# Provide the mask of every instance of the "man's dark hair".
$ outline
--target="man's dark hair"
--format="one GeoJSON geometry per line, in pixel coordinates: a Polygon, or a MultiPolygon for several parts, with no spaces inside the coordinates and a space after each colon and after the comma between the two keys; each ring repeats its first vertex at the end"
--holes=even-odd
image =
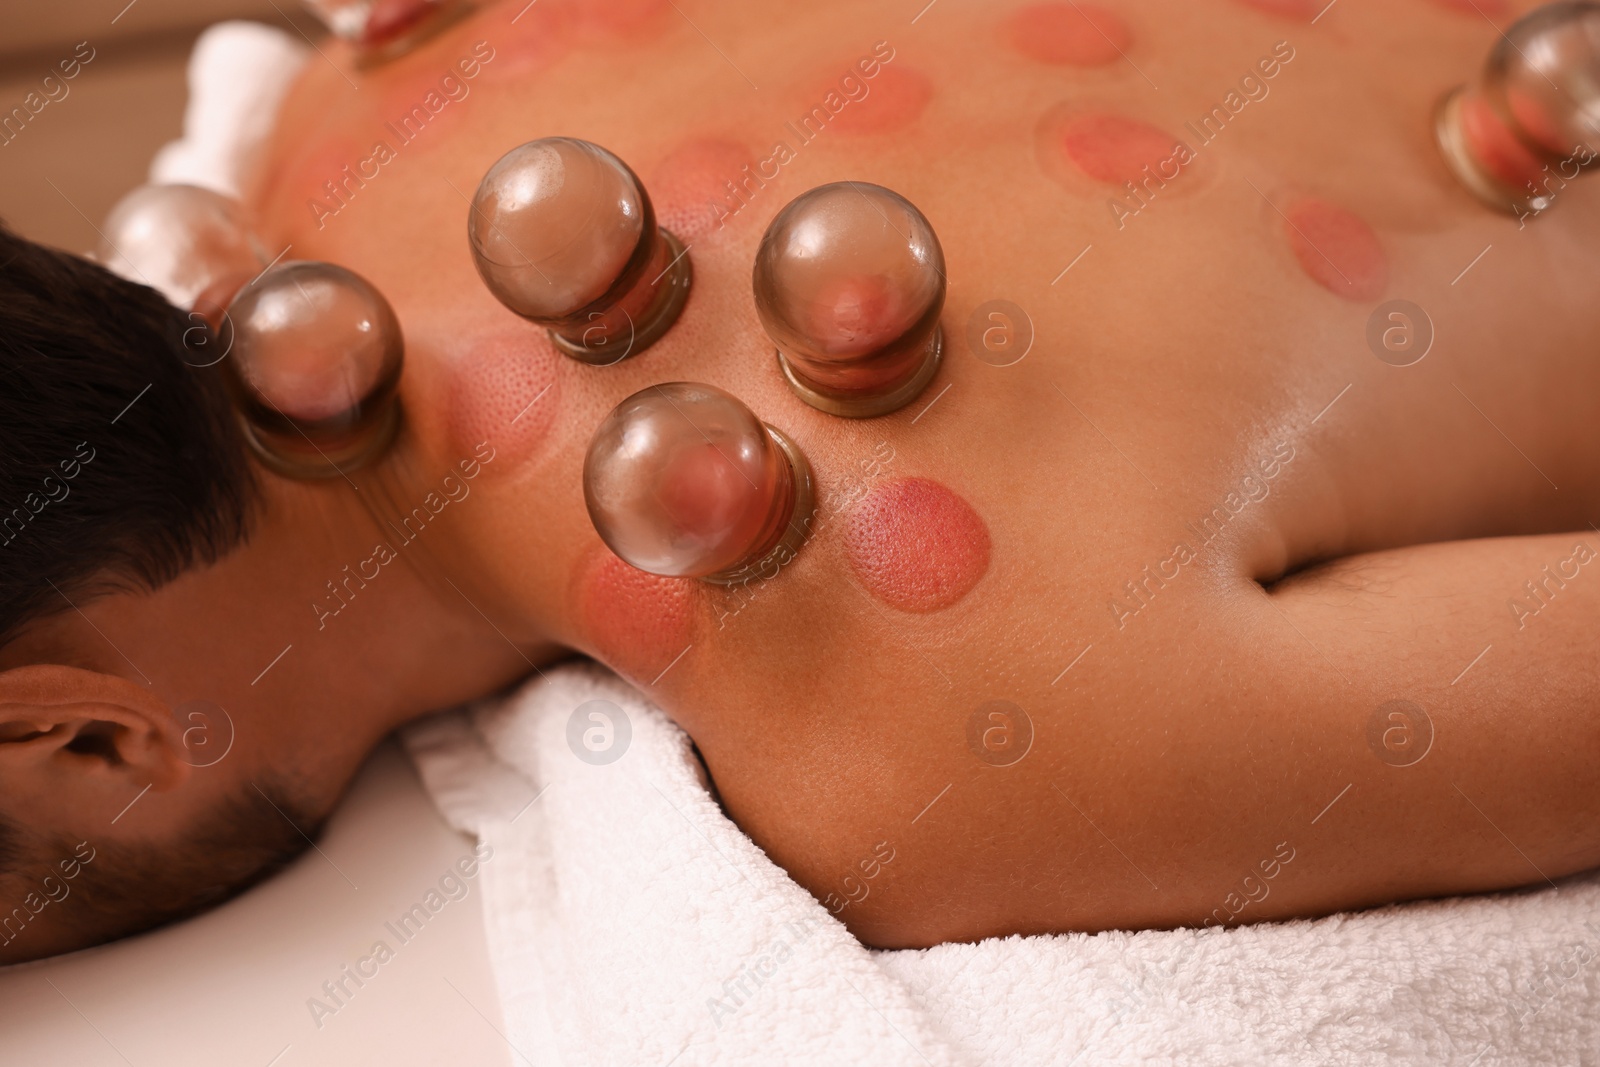
{"type": "MultiPolygon", "coordinates": [[[[216,368],[217,342],[201,319],[173,307],[157,290],[122,279],[96,264],[20,238],[0,223],[0,646],[29,625],[108,591],[157,589],[193,566],[216,561],[246,539],[258,489],[216,368]]],[[[71,922],[87,944],[158,925],[219,901],[275,870],[301,850],[320,819],[287,783],[272,783],[225,802],[198,823],[178,856],[105,845],[73,885],[71,922]]],[[[11,826],[0,818],[0,876],[20,891],[47,876],[61,877],[52,865],[72,856],[74,845],[49,830],[11,826]]],[[[9,899],[0,911],[0,948],[7,948],[30,918],[9,899]]],[[[29,944],[20,940],[13,951],[30,956],[29,944]]]]}
{"type": "Polygon", "coordinates": [[[0,645],[29,621],[69,609],[68,598],[120,588],[154,590],[195,564],[217,560],[246,537],[255,487],[241,438],[215,369],[196,366],[214,359],[215,344],[203,322],[170,305],[156,290],[126,281],[96,264],[20,238],[0,223],[0,645]]]}

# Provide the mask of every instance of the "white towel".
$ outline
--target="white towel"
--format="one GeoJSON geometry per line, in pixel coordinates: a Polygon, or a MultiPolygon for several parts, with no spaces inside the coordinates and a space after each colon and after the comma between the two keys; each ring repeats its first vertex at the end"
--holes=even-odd
{"type": "Polygon", "coordinates": [[[199,185],[233,197],[247,196],[255,179],[282,101],[311,51],[307,45],[282,31],[257,23],[231,20],[208,27],[197,40],[188,65],[189,99],[185,112],[183,137],[164,146],[155,156],[149,172],[150,183],[178,183],[199,185]]]}
{"type": "Polygon", "coordinates": [[[1398,906],[1330,919],[1219,930],[1018,937],[918,951],[869,952],[726,818],[700,783],[686,736],[625,683],[594,666],[565,666],[502,702],[430,719],[409,729],[406,740],[429,791],[452,824],[491,843],[496,860],[483,871],[489,942],[512,1045],[535,1062],[564,1064],[1004,1064],[1413,1064],[1468,1065],[1593,1063],[1600,1053],[1600,984],[1592,976],[1600,914],[1600,880],[1591,874],[1536,891],[1398,906]],[[576,710],[590,700],[611,701],[615,747],[625,724],[631,736],[620,759],[600,766],[579,758],[584,730],[605,728],[576,710]]]}

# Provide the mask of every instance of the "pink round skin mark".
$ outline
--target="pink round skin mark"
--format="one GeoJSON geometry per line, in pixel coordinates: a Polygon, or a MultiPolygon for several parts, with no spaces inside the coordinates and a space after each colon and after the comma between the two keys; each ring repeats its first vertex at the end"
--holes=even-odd
{"type": "Polygon", "coordinates": [[[1374,232],[1360,217],[1336,205],[1316,199],[1303,199],[1286,209],[1285,236],[1300,265],[1307,275],[1334,294],[1353,301],[1368,301],[1382,295],[1388,285],[1389,269],[1387,258],[1374,232]]]}
{"type": "Polygon", "coordinates": [[[530,327],[525,330],[516,329],[477,339],[455,361],[448,408],[448,434],[453,447],[466,457],[482,442],[487,442],[509,462],[494,465],[494,471],[510,472],[532,455],[547,438],[554,422],[560,395],[558,372],[561,360],[543,332],[530,327]]]}
{"type": "Polygon", "coordinates": [[[647,185],[660,224],[677,236],[687,241],[715,228],[719,219],[733,210],[736,203],[727,189],[727,182],[740,183],[744,176],[743,168],[750,164],[754,173],[754,157],[743,145],[731,140],[706,138],[687,142],[668,154],[651,173],[647,185]]]}
{"type": "Polygon", "coordinates": [[[1035,4],[1016,11],[1006,23],[1007,35],[1013,48],[1024,56],[1046,64],[1082,67],[1102,66],[1118,61],[1132,44],[1132,32],[1124,21],[1113,12],[1094,5],[1054,3],[1035,4]]]}
{"type": "Polygon", "coordinates": [[[844,531],[844,555],[859,581],[877,598],[900,611],[924,613],[940,610],[959,602],[982,578],[990,565],[991,541],[985,522],[963,498],[939,483],[923,478],[903,478],[880,484],[847,513],[844,531]]]}
{"type": "Polygon", "coordinates": [[[858,135],[882,134],[909,126],[921,116],[933,94],[933,84],[927,76],[899,61],[880,67],[876,77],[869,79],[861,78],[856,70],[850,75],[865,89],[867,96],[852,101],[836,84],[828,89],[849,102],[831,120],[828,127],[843,133],[858,135]]]}
{"type": "Polygon", "coordinates": [[[1182,145],[1176,138],[1151,125],[1111,114],[1089,114],[1070,119],[1060,130],[1060,145],[1068,161],[1093,180],[1113,185],[1139,180],[1145,167],[1157,172],[1174,157],[1182,145]]]}
{"type": "Polygon", "coordinates": [[[637,680],[651,682],[679,656],[692,640],[695,580],[659,577],[634,568],[600,545],[580,571],[575,587],[576,607],[583,631],[597,653],[608,665],[637,680]]]}

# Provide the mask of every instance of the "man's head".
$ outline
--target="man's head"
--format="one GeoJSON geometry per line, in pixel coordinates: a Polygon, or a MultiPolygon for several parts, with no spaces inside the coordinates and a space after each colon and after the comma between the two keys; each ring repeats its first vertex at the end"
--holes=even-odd
{"type": "Polygon", "coordinates": [[[499,690],[555,651],[523,603],[492,605],[474,554],[457,550],[449,536],[482,513],[454,507],[436,523],[441,478],[461,457],[436,457],[419,428],[439,421],[424,390],[414,395],[400,438],[379,465],[316,482],[286,480],[250,458],[219,380],[217,342],[199,319],[90,263],[30,243],[0,228],[0,964],[104,942],[190,913],[250,885],[304,847],[374,745],[394,727],[416,716],[499,690]]]}
{"type": "Polygon", "coordinates": [[[98,605],[146,600],[184,575],[212,566],[246,542],[262,500],[215,371],[191,365],[210,361],[207,329],[145,286],[131,284],[84,260],[33,244],[0,227],[0,669],[0,723],[0,963],[29,958],[150,927],[233,892],[305,846],[295,820],[309,832],[292,790],[260,780],[260,792],[232,787],[207,797],[209,812],[169,811],[162,827],[117,826],[119,809],[143,791],[174,791],[193,775],[192,741],[153,679],[95,630],[90,614],[98,605]]]}

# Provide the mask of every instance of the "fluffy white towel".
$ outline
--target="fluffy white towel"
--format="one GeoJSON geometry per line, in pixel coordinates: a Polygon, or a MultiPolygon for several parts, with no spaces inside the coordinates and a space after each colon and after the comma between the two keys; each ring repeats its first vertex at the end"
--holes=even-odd
{"type": "Polygon", "coordinates": [[[1600,908],[1600,879],[1590,875],[1537,891],[1400,906],[1322,920],[1221,930],[1012,938],[919,951],[868,952],[724,816],[699,781],[685,735],[625,683],[593,666],[566,666],[502,702],[433,718],[408,730],[407,742],[430,793],[453,824],[492,843],[496,860],[483,873],[489,942],[513,1045],[536,1063],[585,1064],[1074,1064],[1544,1064],[1594,1062],[1600,1046],[1600,985],[1591,977],[1600,908]],[[586,729],[602,744],[605,725],[577,710],[593,699],[612,702],[612,752],[631,734],[621,758],[599,766],[580,758],[586,729]]]}
{"type": "Polygon", "coordinates": [[[232,21],[212,25],[198,38],[188,64],[189,100],[185,112],[183,137],[162,147],[151,164],[149,180],[157,184],[176,183],[199,185],[237,198],[248,194],[282,101],[310,51],[306,44],[275,28],[252,22],[232,21]]]}

